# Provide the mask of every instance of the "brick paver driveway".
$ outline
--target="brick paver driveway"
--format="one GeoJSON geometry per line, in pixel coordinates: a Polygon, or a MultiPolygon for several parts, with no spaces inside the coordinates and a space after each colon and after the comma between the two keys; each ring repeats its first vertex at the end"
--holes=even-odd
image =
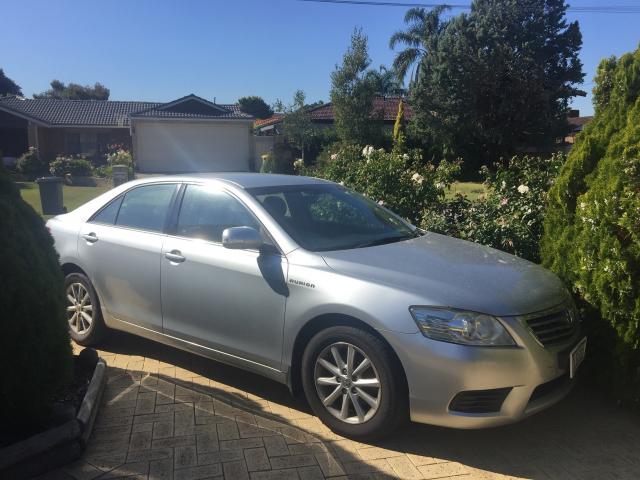
{"type": "Polygon", "coordinates": [[[412,424],[383,442],[368,444],[347,440],[333,434],[311,414],[303,401],[292,398],[285,387],[261,377],[161,345],[120,333],[112,333],[100,353],[109,363],[109,380],[91,439],[82,459],[62,470],[49,473],[46,478],[80,480],[98,478],[190,479],[213,478],[237,479],[414,478],[498,479],[511,478],[551,479],[640,479],[640,419],[608,405],[584,389],[579,389],[555,408],[512,426],[482,431],[460,431],[412,424]]]}

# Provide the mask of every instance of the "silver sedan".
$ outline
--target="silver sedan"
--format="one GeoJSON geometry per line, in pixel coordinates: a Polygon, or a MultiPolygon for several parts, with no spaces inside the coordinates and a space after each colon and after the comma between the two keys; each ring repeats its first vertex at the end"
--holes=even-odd
{"type": "Polygon", "coordinates": [[[552,405],[568,392],[587,348],[573,302],[557,277],[539,266],[491,248],[420,230],[371,200],[334,183],[304,177],[239,173],[156,177],[123,184],[73,211],[48,221],[66,278],[68,322],[73,340],[82,345],[96,345],[108,329],[122,330],[259,373],[290,386],[293,392],[303,391],[314,412],[337,433],[361,439],[384,435],[409,418],[417,422],[460,428],[489,427],[513,422],[552,405]]]}

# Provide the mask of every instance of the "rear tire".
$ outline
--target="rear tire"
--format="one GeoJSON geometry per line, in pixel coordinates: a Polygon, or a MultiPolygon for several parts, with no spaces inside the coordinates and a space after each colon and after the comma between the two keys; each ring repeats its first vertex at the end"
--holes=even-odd
{"type": "Polygon", "coordinates": [[[390,433],[406,421],[408,417],[408,396],[403,373],[397,359],[387,344],[378,337],[362,329],[346,326],[335,326],[321,331],[312,338],[305,349],[302,360],[302,382],[306,397],[314,413],[335,432],[346,437],[369,440],[382,437],[390,433]]]}
{"type": "Polygon", "coordinates": [[[76,343],[82,346],[93,346],[99,343],[105,335],[107,329],[105,325],[101,311],[99,300],[90,281],[84,274],[78,273],[73,273],[66,276],[65,281],[66,305],[67,307],[66,312],[70,336],[76,343]]]}

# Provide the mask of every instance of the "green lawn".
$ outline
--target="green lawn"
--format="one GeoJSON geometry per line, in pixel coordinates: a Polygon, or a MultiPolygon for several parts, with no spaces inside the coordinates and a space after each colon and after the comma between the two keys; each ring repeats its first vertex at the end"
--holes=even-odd
{"type": "MultiPolygon", "coordinates": [[[[63,203],[69,212],[110,189],[106,187],[91,187],[69,186],[64,185],[63,188],[63,203]]],[[[448,189],[446,194],[447,198],[453,198],[457,192],[472,200],[480,198],[485,195],[485,187],[482,183],[476,182],[456,182],[448,189]]],[[[22,198],[28,203],[40,214],[42,214],[41,206],[38,187],[35,182],[18,182],[22,198]]],[[[50,216],[44,216],[46,219],[50,216]]]]}
{"type": "Polygon", "coordinates": [[[475,182],[456,182],[447,190],[446,195],[447,198],[452,198],[458,193],[466,197],[470,200],[475,200],[484,196],[486,191],[483,183],[475,182]]]}
{"type": "MultiPolygon", "coordinates": [[[[106,187],[92,187],[70,186],[63,186],[63,205],[70,211],[85,203],[110,189],[106,187]]],[[[16,182],[19,188],[23,199],[33,207],[38,213],[42,215],[41,205],[38,186],[35,182],[16,182]]],[[[45,220],[51,216],[44,216],[45,220]]]]}

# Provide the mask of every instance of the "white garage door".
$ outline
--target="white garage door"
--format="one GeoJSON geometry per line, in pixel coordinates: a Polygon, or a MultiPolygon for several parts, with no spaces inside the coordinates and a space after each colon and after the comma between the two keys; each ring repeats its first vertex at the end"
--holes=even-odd
{"type": "Polygon", "coordinates": [[[250,144],[249,125],[245,123],[227,123],[209,122],[205,123],[152,121],[137,121],[135,125],[135,134],[136,163],[140,172],[153,173],[177,173],[231,171],[248,171],[251,152],[250,144]]]}

